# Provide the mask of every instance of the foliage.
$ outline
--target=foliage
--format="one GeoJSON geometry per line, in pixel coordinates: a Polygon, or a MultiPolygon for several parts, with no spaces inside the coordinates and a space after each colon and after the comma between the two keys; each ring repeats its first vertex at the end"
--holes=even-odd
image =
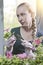
{"type": "Polygon", "coordinates": [[[11,36],[11,33],[10,32],[6,32],[4,35],[4,38],[7,39],[11,36]]]}
{"type": "MultiPolygon", "coordinates": [[[[33,43],[33,45],[34,45],[36,49],[35,54],[36,54],[36,58],[34,59],[21,59],[15,56],[15,55],[11,58],[7,58],[6,56],[2,57],[0,55],[0,65],[27,65],[25,64],[30,65],[43,65],[43,37],[38,37],[40,38],[36,38],[33,43]]],[[[5,35],[6,40],[11,34],[7,32],[5,35]]]]}
{"type": "Polygon", "coordinates": [[[42,55],[43,52],[41,50],[42,46],[41,48],[39,46],[36,51],[37,53],[36,59],[35,60],[33,59],[21,59],[15,56],[15,55],[11,58],[7,58],[5,55],[4,57],[0,56],[0,65],[27,65],[25,64],[30,65],[43,65],[43,53],[42,55]],[[39,48],[40,48],[40,52],[39,53],[39,48]],[[42,53],[41,54],[41,52],[42,52],[42,53]]]}

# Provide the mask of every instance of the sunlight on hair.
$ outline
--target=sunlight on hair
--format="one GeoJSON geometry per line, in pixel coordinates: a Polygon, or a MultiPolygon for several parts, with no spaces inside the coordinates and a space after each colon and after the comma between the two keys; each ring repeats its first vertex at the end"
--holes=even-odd
{"type": "Polygon", "coordinates": [[[24,2],[29,3],[29,4],[32,8],[35,13],[36,11],[36,0],[17,0],[17,5],[19,5],[19,4],[24,2]]]}

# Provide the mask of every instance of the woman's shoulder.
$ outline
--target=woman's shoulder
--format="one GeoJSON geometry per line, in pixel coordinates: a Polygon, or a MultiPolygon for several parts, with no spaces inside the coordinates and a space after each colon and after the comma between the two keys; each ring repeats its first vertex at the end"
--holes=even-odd
{"type": "Polygon", "coordinates": [[[20,29],[20,27],[15,27],[17,28],[12,28],[11,31],[11,33],[16,32],[18,32],[20,29]]]}

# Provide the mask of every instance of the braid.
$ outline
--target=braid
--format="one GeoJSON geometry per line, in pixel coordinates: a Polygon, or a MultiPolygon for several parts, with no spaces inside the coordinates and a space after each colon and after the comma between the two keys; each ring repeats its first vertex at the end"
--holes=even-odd
{"type": "Polygon", "coordinates": [[[35,36],[36,32],[36,26],[35,19],[33,19],[32,22],[32,35],[33,39],[34,39],[36,35],[35,36]]]}

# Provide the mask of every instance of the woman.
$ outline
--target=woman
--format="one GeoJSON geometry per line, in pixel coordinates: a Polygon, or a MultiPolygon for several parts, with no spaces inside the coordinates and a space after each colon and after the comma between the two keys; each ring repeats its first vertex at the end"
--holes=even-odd
{"type": "MultiPolygon", "coordinates": [[[[29,58],[33,57],[35,55],[32,53],[32,49],[31,49],[34,46],[31,44],[35,37],[35,33],[36,33],[36,24],[35,24],[35,16],[34,16],[34,12],[31,10],[31,7],[27,4],[26,3],[22,3],[17,7],[16,14],[17,14],[18,21],[21,23],[21,26],[20,27],[14,28],[11,30],[11,33],[13,33],[14,34],[14,38],[12,34],[12,37],[9,38],[10,41],[7,42],[10,43],[10,45],[13,44],[13,50],[12,53],[14,55],[15,53],[19,57],[24,54],[25,58],[28,56],[29,58]],[[12,42],[13,39],[15,40],[12,42]],[[26,54],[25,54],[26,51],[26,54]],[[14,42],[16,42],[14,43],[14,42]],[[27,51],[27,50],[29,50],[27,51]],[[10,42],[11,42],[11,43],[10,42]],[[31,54],[32,54],[32,55],[31,54]]],[[[23,58],[24,58],[24,57],[23,58]]]]}

